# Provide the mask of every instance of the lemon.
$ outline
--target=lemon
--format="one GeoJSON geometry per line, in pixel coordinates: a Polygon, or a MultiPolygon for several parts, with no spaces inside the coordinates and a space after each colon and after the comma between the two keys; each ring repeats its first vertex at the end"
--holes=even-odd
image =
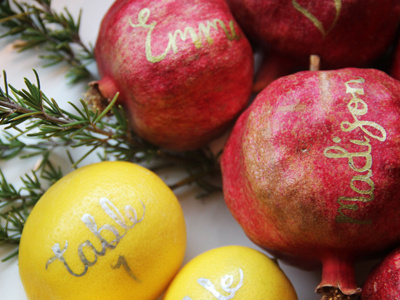
{"type": "Polygon", "coordinates": [[[181,207],[174,194],[157,175],[146,169],[135,164],[126,162],[102,162],[80,168],[70,173],[48,189],[33,209],[27,221],[22,234],[19,255],[20,277],[29,299],[52,300],[64,299],[85,300],[156,299],[165,289],[181,266],[186,248],[186,227],[181,207]]]}
{"type": "Polygon", "coordinates": [[[275,262],[262,253],[254,249],[242,246],[225,246],[208,251],[196,257],[186,264],[171,283],[164,297],[164,300],[216,300],[226,300],[230,299],[239,300],[297,300],[296,293],[291,283],[283,272],[275,262]]]}

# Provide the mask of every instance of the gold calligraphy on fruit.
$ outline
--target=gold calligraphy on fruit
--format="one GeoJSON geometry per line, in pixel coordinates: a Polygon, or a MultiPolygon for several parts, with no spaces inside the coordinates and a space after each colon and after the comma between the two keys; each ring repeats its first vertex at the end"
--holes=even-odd
{"type": "MultiPolygon", "coordinates": [[[[352,218],[345,214],[344,210],[350,210],[355,211],[359,209],[358,203],[364,203],[373,201],[375,197],[374,194],[375,184],[371,178],[373,175],[371,170],[373,162],[371,153],[372,147],[370,143],[371,139],[375,139],[381,142],[385,141],[387,136],[385,129],[380,125],[372,121],[367,121],[359,120],[359,117],[366,115],[368,111],[368,104],[357,96],[364,95],[364,90],[361,86],[365,81],[363,77],[345,82],[346,92],[351,94],[352,98],[347,105],[349,111],[354,119],[354,123],[347,121],[343,121],[340,126],[343,132],[350,132],[357,129],[361,130],[364,134],[363,139],[359,140],[349,140],[353,144],[359,146],[360,151],[356,152],[350,152],[339,146],[335,146],[327,147],[324,151],[324,155],[329,158],[339,159],[344,158],[348,160],[349,167],[358,174],[353,177],[350,182],[350,186],[353,191],[360,195],[355,197],[340,197],[337,201],[339,205],[336,221],[340,223],[371,224],[372,220],[359,220],[352,218]],[[355,160],[356,158],[364,160],[362,165],[356,165],[355,160]],[[357,187],[357,184],[364,184],[363,188],[357,187]]],[[[340,143],[341,139],[335,136],[332,140],[336,143],[340,143]]]]}
{"type": "Polygon", "coordinates": [[[154,55],[152,49],[152,35],[155,28],[156,28],[157,22],[155,21],[147,25],[150,15],[150,10],[147,8],[143,8],[138,15],[138,24],[134,24],[130,18],[129,23],[133,28],[143,28],[148,29],[145,45],[145,50],[147,61],[154,63],[159,62],[163,60],[171,50],[176,54],[178,51],[177,40],[178,36],[184,41],[190,37],[196,48],[199,49],[202,47],[202,37],[204,37],[209,44],[213,44],[213,39],[211,37],[211,28],[217,31],[221,28],[224,32],[228,40],[233,40],[241,38],[237,34],[234,27],[234,21],[230,20],[228,24],[230,31],[223,21],[218,19],[199,23],[197,32],[193,27],[186,27],[183,31],[179,29],[172,33],[168,33],[168,43],[164,52],[159,55],[154,55]]]}
{"type": "Polygon", "coordinates": [[[301,13],[312,22],[317,29],[321,32],[324,37],[329,34],[329,33],[335,26],[339,18],[342,6],[342,1],[340,0],[334,0],[335,13],[335,17],[333,21],[328,29],[326,29],[320,20],[308,10],[304,7],[299,4],[296,0],[292,0],[292,4],[295,9],[301,13]]]}
{"type": "MultiPolygon", "coordinates": [[[[145,205],[139,200],[143,208],[143,212],[141,217],[139,220],[136,210],[130,205],[126,205],[124,209],[125,213],[125,218],[122,214],[112,202],[106,198],[101,198],[99,201],[100,205],[103,210],[116,224],[105,224],[99,228],[93,216],[89,214],[84,214],[81,219],[81,220],[93,235],[93,238],[97,239],[101,245],[101,250],[97,249],[90,240],[86,240],[78,246],[78,255],[83,265],[83,269],[81,272],[72,270],[69,265],[64,256],[64,254],[67,250],[68,246],[68,241],[66,241],[63,249],[61,249],[59,243],[55,243],[52,247],[52,249],[54,256],[49,259],[46,264],[46,271],[50,265],[58,261],[62,263],[68,272],[72,275],[78,277],[85,275],[90,267],[96,264],[99,256],[105,256],[107,252],[115,249],[119,243],[134,226],[143,220],[145,213],[145,205]],[[110,236],[114,239],[110,241],[110,236]],[[107,239],[103,233],[106,233],[107,239]]],[[[125,257],[120,256],[115,266],[111,267],[115,269],[118,268],[122,265],[132,278],[136,279],[133,275],[126,261],[125,257]]]]}

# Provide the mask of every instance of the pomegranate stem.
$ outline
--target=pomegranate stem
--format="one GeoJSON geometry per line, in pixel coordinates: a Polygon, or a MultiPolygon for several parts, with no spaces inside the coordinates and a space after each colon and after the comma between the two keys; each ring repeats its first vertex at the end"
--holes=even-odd
{"type": "Polygon", "coordinates": [[[310,63],[309,70],[312,71],[319,71],[320,69],[320,57],[317,55],[310,55],[310,63]]]}
{"type": "Polygon", "coordinates": [[[317,293],[322,294],[322,300],[351,300],[356,299],[361,292],[361,288],[358,287],[355,280],[354,264],[352,259],[349,259],[332,255],[323,260],[323,265],[322,280],[316,290],[317,293]]]}

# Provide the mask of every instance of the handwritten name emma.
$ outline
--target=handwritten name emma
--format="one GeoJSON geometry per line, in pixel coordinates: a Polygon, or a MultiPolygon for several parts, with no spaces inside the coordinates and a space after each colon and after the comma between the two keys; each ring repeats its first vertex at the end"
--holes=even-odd
{"type": "MultiPolygon", "coordinates": [[[[99,201],[100,205],[103,210],[116,224],[105,224],[99,228],[93,216],[89,214],[84,214],[81,219],[81,220],[93,235],[93,238],[98,239],[101,244],[101,249],[96,249],[91,241],[87,240],[79,245],[77,251],[79,258],[83,265],[83,272],[73,271],[63,255],[67,251],[68,245],[68,241],[66,241],[63,249],[61,249],[59,244],[55,243],[52,247],[52,249],[54,256],[49,259],[46,264],[46,271],[50,266],[50,265],[58,261],[62,263],[68,272],[72,275],[78,277],[85,275],[90,267],[96,264],[98,257],[106,255],[107,251],[110,251],[116,248],[120,241],[124,238],[128,231],[143,220],[145,213],[145,205],[140,201],[143,208],[143,213],[140,219],[138,218],[136,210],[130,205],[125,206],[125,218],[122,214],[112,202],[106,198],[101,198],[99,201]],[[108,232],[107,236],[112,236],[115,238],[109,242],[102,234],[102,232],[108,232]],[[84,252],[88,254],[91,253],[90,257],[94,257],[91,261],[84,252]],[[115,226],[118,225],[120,230],[115,226]]],[[[122,264],[129,274],[130,270],[124,258],[125,257],[120,257],[119,264],[112,268],[117,268],[122,264]]]]}
{"type": "MultiPolygon", "coordinates": [[[[372,147],[370,143],[371,139],[375,139],[381,142],[385,142],[387,135],[385,129],[380,125],[372,121],[359,120],[359,117],[366,115],[368,111],[368,104],[357,96],[364,95],[364,90],[361,85],[366,81],[362,78],[359,78],[345,82],[346,89],[346,93],[350,93],[352,97],[347,106],[353,118],[354,122],[346,121],[341,122],[341,130],[344,132],[350,132],[357,129],[361,130],[364,134],[363,139],[359,140],[349,140],[353,144],[359,146],[360,151],[356,152],[350,152],[339,146],[335,146],[327,147],[324,151],[324,155],[329,158],[339,159],[344,158],[348,160],[348,164],[351,169],[356,172],[350,182],[350,188],[360,196],[353,197],[339,197],[337,201],[339,205],[336,221],[340,223],[370,224],[373,220],[360,220],[352,218],[345,214],[344,210],[350,210],[354,211],[359,209],[358,203],[364,203],[373,201],[375,197],[374,194],[375,184],[372,179],[373,174],[371,169],[373,162],[371,153],[372,147]],[[355,164],[355,158],[361,158],[365,163],[361,166],[355,164]],[[364,187],[369,187],[361,189],[357,187],[357,183],[364,184],[364,187]]],[[[340,138],[336,137],[332,139],[336,143],[340,143],[340,138]]]]}
{"type": "Polygon", "coordinates": [[[241,38],[237,34],[234,27],[234,20],[229,21],[229,30],[223,21],[218,19],[199,23],[197,32],[193,27],[186,27],[183,31],[179,29],[172,33],[168,33],[168,43],[164,52],[159,55],[154,55],[152,49],[152,34],[158,22],[155,21],[147,25],[150,15],[150,10],[147,8],[143,8],[138,15],[138,24],[134,24],[130,18],[129,23],[133,28],[143,28],[148,29],[145,45],[145,49],[146,57],[149,62],[155,63],[163,60],[171,50],[176,54],[178,50],[177,41],[178,36],[184,41],[190,37],[197,50],[202,47],[202,35],[210,45],[214,42],[211,36],[211,28],[217,31],[220,27],[224,32],[228,40],[232,40],[241,38]]]}

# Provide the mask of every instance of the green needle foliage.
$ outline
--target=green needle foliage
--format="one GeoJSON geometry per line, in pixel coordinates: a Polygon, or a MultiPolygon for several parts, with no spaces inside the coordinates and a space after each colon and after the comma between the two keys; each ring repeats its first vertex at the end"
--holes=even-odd
{"type": "MultiPolygon", "coordinates": [[[[49,186],[62,177],[61,170],[54,167],[48,159],[42,161],[35,171],[34,169],[31,174],[26,174],[21,178],[22,182],[22,188],[16,189],[14,185],[8,182],[1,170],[0,171],[0,228],[0,246],[3,244],[18,244],[25,223],[31,209],[40,198],[49,186]],[[38,174],[39,168],[41,171],[41,179],[39,179],[38,174]]],[[[18,251],[16,251],[2,260],[5,261],[17,255],[18,251]]]]}
{"type": "Polygon", "coordinates": [[[48,188],[63,175],[59,167],[54,166],[51,160],[51,154],[56,148],[68,152],[72,168],[76,168],[82,161],[92,153],[97,153],[99,160],[119,160],[140,163],[156,162],[164,166],[178,166],[187,170],[188,176],[170,187],[174,189],[187,184],[195,183],[203,189],[205,195],[221,189],[208,181],[210,175],[219,174],[218,156],[206,149],[196,151],[179,153],[169,152],[149,144],[142,140],[132,132],[122,107],[115,105],[118,93],[104,110],[100,112],[91,110],[82,99],[78,105],[69,102],[70,110],[62,109],[54,99],[49,99],[41,89],[38,75],[35,70],[36,84],[25,78],[25,89],[18,90],[8,83],[5,71],[4,75],[4,89],[0,88],[0,127],[4,128],[2,137],[0,134],[0,161],[33,157],[37,157],[39,163],[31,173],[22,176],[22,187],[17,189],[6,180],[0,169],[0,243],[13,243],[18,244],[23,227],[30,210],[48,188]],[[75,160],[70,150],[78,148],[84,153],[75,160]]]}
{"type": "Polygon", "coordinates": [[[94,56],[92,47],[87,47],[82,41],[79,34],[81,16],[80,14],[76,22],[66,7],[63,12],[58,13],[51,9],[51,0],[35,0],[33,5],[22,2],[3,0],[0,3],[0,26],[4,27],[7,31],[0,38],[11,36],[22,41],[15,45],[19,52],[39,46],[43,49],[45,54],[39,56],[47,61],[44,66],[50,66],[61,63],[66,63],[70,67],[67,75],[72,83],[85,79],[94,79],[87,67],[94,60],[94,56]]]}
{"type": "MultiPolygon", "coordinates": [[[[188,175],[180,181],[171,185],[172,190],[195,182],[203,190],[202,197],[222,188],[209,181],[215,181],[214,175],[220,177],[218,156],[207,149],[181,153],[169,152],[149,144],[141,139],[131,130],[123,108],[116,104],[118,94],[103,111],[92,110],[84,100],[76,104],[70,102],[68,109],[61,108],[56,100],[48,98],[41,89],[38,74],[34,71],[36,78],[35,84],[25,78],[25,88],[19,90],[10,85],[4,72],[4,89],[0,87],[0,161],[17,160],[35,157],[38,162],[31,172],[21,175],[20,187],[16,188],[14,184],[10,183],[0,168],[0,244],[19,244],[21,234],[26,220],[31,210],[46,190],[63,176],[61,168],[53,164],[52,153],[56,150],[65,152],[71,163],[71,168],[77,168],[89,155],[96,153],[99,160],[122,160],[151,165],[154,170],[164,167],[176,167],[186,170],[188,175]],[[79,149],[79,156],[74,155],[75,149],[79,149]]],[[[0,0],[0,26],[6,31],[0,38],[10,37],[20,40],[15,44],[18,51],[32,49],[39,50],[46,66],[63,63],[69,66],[68,76],[73,84],[81,80],[91,80],[95,77],[88,70],[88,65],[94,61],[93,49],[84,45],[79,34],[81,16],[75,21],[66,7],[60,14],[51,8],[51,0],[36,0],[31,4],[8,0],[0,0]]],[[[3,260],[10,259],[16,252],[3,260]]]]}

